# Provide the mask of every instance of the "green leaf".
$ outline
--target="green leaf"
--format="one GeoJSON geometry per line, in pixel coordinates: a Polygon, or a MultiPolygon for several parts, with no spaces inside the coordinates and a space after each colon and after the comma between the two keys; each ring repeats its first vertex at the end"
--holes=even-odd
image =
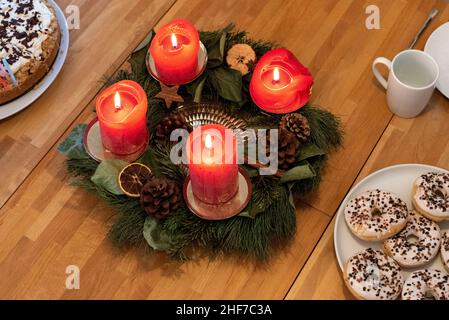
{"type": "Polygon", "coordinates": [[[240,72],[226,67],[221,67],[209,71],[209,78],[212,85],[220,96],[225,99],[233,102],[242,103],[242,77],[240,72]]]}
{"type": "Polygon", "coordinates": [[[171,247],[171,240],[169,236],[163,231],[159,227],[159,221],[151,217],[147,217],[144,224],[143,235],[149,246],[155,250],[162,251],[168,251],[171,247]]]}
{"type": "Polygon", "coordinates": [[[206,82],[207,76],[207,70],[202,76],[187,86],[187,90],[189,94],[193,96],[193,99],[195,103],[200,103],[202,98],[202,93],[206,82]]]}
{"type": "Polygon", "coordinates": [[[80,124],[74,128],[70,134],[65,141],[61,143],[58,147],[58,151],[69,159],[89,159],[89,157],[85,150],[83,145],[83,141],[84,133],[87,127],[87,124],[80,124]]]}
{"type": "Polygon", "coordinates": [[[250,218],[254,219],[257,215],[268,210],[274,201],[280,196],[282,191],[282,187],[277,184],[275,186],[271,186],[262,187],[254,186],[254,188],[251,200],[247,207],[239,216],[250,218]]]}
{"type": "Polygon", "coordinates": [[[251,212],[248,210],[246,210],[239,214],[240,217],[250,218],[252,219],[255,219],[255,215],[254,217],[251,212]]]}
{"type": "Polygon", "coordinates": [[[226,32],[222,32],[221,36],[208,48],[208,68],[214,68],[218,67],[222,65],[224,60],[224,55],[226,40],[227,34],[226,32]]]}
{"type": "Polygon", "coordinates": [[[142,46],[139,50],[137,50],[133,53],[128,61],[130,63],[132,71],[135,74],[142,74],[142,72],[147,72],[146,69],[146,56],[150,46],[152,38],[153,38],[155,34],[156,33],[152,30],[145,40],[142,46]]]}
{"type": "Polygon", "coordinates": [[[246,164],[241,166],[243,167],[243,168],[246,172],[250,178],[256,177],[259,176],[259,170],[246,164]]]}
{"type": "Polygon", "coordinates": [[[224,28],[220,30],[212,31],[199,31],[199,34],[201,42],[205,45],[208,51],[211,50],[212,46],[218,41],[223,33],[227,33],[227,34],[231,33],[235,26],[232,22],[224,28]]]}
{"type": "Polygon", "coordinates": [[[262,202],[258,202],[257,200],[253,198],[249,204],[246,210],[239,215],[239,216],[255,219],[256,216],[261,213],[268,209],[268,206],[266,206],[266,203],[262,202]]]}
{"type": "Polygon", "coordinates": [[[298,161],[301,161],[306,160],[310,158],[318,156],[322,156],[326,154],[323,150],[322,150],[316,145],[312,143],[310,143],[301,148],[300,153],[299,151],[298,161]]]}
{"type": "Polygon", "coordinates": [[[312,167],[307,163],[306,164],[300,165],[293,168],[285,173],[281,179],[281,183],[286,183],[291,182],[298,181],[315,177],[316,175],[312,167]]]}
{"type": "Polygon", "coordinates": [[[154,29],[153,31],[152,29],[145,38],[134,51],[133,53],[136,53],[144,49],[146,49],[147,52],[155,33],[154,29]]]}
{"type": "Polygon", "coordinates": [[[295,199],[294,201],[293,190],[292,192],[294,185],[294,183],[290,183],[286,186],[288,186],[289,198],[289,202],[292,207],[296,210],[295,199]]]}
{"type": "Polygon", "coordinates": [[[159,167],[159,165],[154,154],[154,152],[152,149],[148,149],[143,155],[137,162],[138,162],[147,166],[152,170],[153,175],[157,177],[160,176],[159,167]]]}
{"type": "Polygon", "coordinates": [[[118,180],[118,176],[122,169],[128,164],[124,161],[120,160],[105,160],[100,163],[96,170],[95,174],[91,177],[91,181],[97,185],[105,189],[111,193],[117,195],[122,195],[123,193],[119,185],[118,180]]]}

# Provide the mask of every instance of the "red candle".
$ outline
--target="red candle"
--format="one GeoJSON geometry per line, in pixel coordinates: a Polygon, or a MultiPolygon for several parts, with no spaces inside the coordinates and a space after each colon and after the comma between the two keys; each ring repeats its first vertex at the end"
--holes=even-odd
{"type": "Polygon", "coordinates": [[[146,117],[148,105],[147,96],[142,87],[137,82],[125,80],[114,84],[99,95],[96,101],[96,109],[99,121],[102,140],[104,147],[114,154],[121,155],[128,155],[136,152],[144,148],[148,140],[148,132],[146,124],[146,117]]]}
{"type": "Polygon", "coordinates": [[[196,129],[190,134],[187,144],[187,155],[190,172],[190,178],[192,186],[192,191],[195,197],[208,204],[216,205],[225,203],[235,196],[238,191],[238,168],[236,156],[236,137],[231,131],[220,125],[206,125],[196,129]]]}
{"type": "Polygon", "coordinates": [[[279,114],[289,113],[297,110],[306,104],[310,98],[313,82],[313,78],[308,69],[300,63],[296,57],[288,49],[274,49],[265,54],[258,63],[254,71],[250,85],[250,91],[253,101],[262,109],[268,112],[279,114]]]}
{"type": "Polygon", "coordinates": [[[198,69],[198,56],[200,45],[199,35],[197,30],[190,22],[183,19],[176,19],[171,22],[161,27],[153,39],[150,47],[150,51],[154,61],[157,72],[157,76],[164,84],[171,85],[179,85],[189,83],[197,77],[198,69]]]}

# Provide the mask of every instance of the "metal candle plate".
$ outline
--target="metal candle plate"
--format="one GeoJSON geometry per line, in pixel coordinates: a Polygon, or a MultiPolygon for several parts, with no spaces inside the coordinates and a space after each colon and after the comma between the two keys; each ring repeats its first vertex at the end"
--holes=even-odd
{"type": "Polygon", "coordinates": [[[251,198],[252,192],[252,185],[249,177],[243,169],[239,169],[239,188],[237,194],[232,199],[225,203],[220,205],[213,205],[202,202],[196,197],[194,195],[192,190],[190,177],[187,177],[185,181],[183,190],[186,203],[190,210],[196,215],[202,219],[207,220],[225,220],[240,214],[247,206],[251,198]]]}
{"type": "MultiPolygon", "coordinates": [[[[100,132],[100,127],[99,123],[98,118],[94,118],[88,125],[84,134],[83,143],[86,151],[90,157],[99,162],[106,160],[114,159],[121,160],[125,161],[129,163],[133,162],[140,158],[146,150],[148,146],[148,139],[141,149],[132,154],[126,155],[117,155],[106,149],[103,145],[100,132]]],[[[149,135],[146,136],[149,137],[149,135]]]]}
{"type": "Polygon", "coordinates": [[[227,113],[225,107],[219,104],[215,103],[201,103],[197,104],[192,104],[186,105],[179,107],[177,111],[180,115],[184,117],[187,122],[194,128],[205,125],[210,124],[218,124],[230,129],[244,129],[247,127],[247,123],[242,119],[237,118],[227,113]]]}

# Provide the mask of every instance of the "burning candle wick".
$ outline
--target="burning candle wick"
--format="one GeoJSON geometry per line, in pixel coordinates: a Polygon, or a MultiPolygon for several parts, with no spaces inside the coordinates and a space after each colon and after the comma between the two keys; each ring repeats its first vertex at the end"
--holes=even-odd
{"type": "Polygon", "coordinates": [[[213,163],[212,157],[212,153],[213,143],[212,138],[210,134],[207,134],[205,140],[205,147],[206,151],[208,154],[204,160],[204,163],[210,165],[213,163]]]}
{"type": "Polygon", "coordinates": [[[118,111],[122,109],[121,98],[121,97],[118,91],[117,91],[114,98],[115,110],[118,111]]]}
{"type": "Polygon", "coordinates": [[[279,68],[277,67],[275,67],[273,73],[273,79],[272,83],[275,84],[279,83],[280,77],[279,68]]]}
{"type": "Polygon", "coordinates": [[[213,146],[212,139],[211,135],[208,134],[206,137],[205,141],[205,145],[207,149],[212,149],[213,146]]]}
{"type": "Polygon", "coordinates": [[[173,49],[177,49],[178,47],[178,43],[176,35],[173,33],[172,32],[171,39],[173,49]]]}

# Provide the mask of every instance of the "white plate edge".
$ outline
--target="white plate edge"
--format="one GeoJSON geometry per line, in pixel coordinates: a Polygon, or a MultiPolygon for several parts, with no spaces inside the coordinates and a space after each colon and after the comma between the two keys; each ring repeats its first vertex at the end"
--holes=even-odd
{"type": "Polygon", "coordinates": [[[415,163],[410,163],[406,164],[399,164],[386,167],[373,172],[368,175],[351,188],[348,192],[346,196],[343,200],[337,211],[335,220],[335,224],[333,230],[333,237],[334,253],[342,272],[344,268],[344,265],[341,260],[339,255],[337,252],[337,228],[343,215],[342,213],[344,208],[346,204],[350,199],[353,195],[352,194],[353,190],[370,178],[374,175],[383,173],[385,171],[397,168],[414,167],[418,166],[424,168],[431,170],[437,170],[442,171],[449,172],[448,170],[438,167],[432,165],[415,163]]]}
{"type": "Polygon", "coordinates": [[[70,42],[70,35],[67,21],[65,17],[64,13],[57,3],[53,0],[48,0],[49,2],[55,10],[61,34],[60,47],[58,50],[58,54],[49,72],[25,94],[11,101],[4,105],[0,106],[0,108],[6,108],[20,99],[28,96],[31,99],[18,106],[14,107],[9,111],[5,111],[5,114],[0,113],[0,121],[8,118],[18,113],[27,108],[43,95],[56,79],[60,73],[65,63],[68,53],[70,42]],[[31,95],[31,91],[37,86],[39,87],[36,91],[35,96],[31,95]],[[55,63],[60,59],[60,65],[55,63]],[[44,84],[42,83],[48,80],[48,83],[44,84]]]}
{"type": "MultiPolygon", "coordinates": [[[[441,29],[449,25],[449,22],[447,22],[440,25],[440,26],[433,31],[427,40],[424,49],[422,50],[430,55],[429,50],[430,42],[435,33],[439,31],[441,29]]],[[[447,92],[443,92],[440,88],[439,89],[437,84],[437,88],[440,93],[444,96],[449,99],[449,89],[448,87],[447,92]]]]}

